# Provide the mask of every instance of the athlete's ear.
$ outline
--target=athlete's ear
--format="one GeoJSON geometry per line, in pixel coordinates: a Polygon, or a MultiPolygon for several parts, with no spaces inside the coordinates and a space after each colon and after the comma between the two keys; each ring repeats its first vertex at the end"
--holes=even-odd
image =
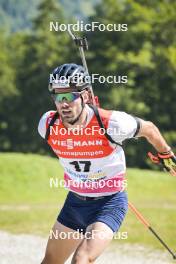
{"type": "Polygon", "coordinates": [[[87,103],[89,100],[89,94],[87,90],[85,90],[82,94],[82,96],[84,103],[87,103]]]}

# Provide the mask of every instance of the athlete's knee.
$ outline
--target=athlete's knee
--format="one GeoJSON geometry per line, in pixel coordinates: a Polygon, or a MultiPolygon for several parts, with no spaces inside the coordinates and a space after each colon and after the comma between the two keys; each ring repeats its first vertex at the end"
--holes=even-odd
{"type": "Polygon", "coordinates": [[[52,256],[46,255],[45,256],[41,264],[54,264],[54,259],[53,261],[52,256]]]}
{"type": "Polygon", "coordinates": [[[80,248],[79,250],[78,248],[74,255],[72,260],[72,264],[93,264],[94,262],[94,260],[90,255],[88,250],[84,248],[80,248]]]}
{"type": "Polygon", "coordinates": [[[63,264],[63,262],[60,262],[57,258],[56,260],[56,256],[55,256],[51,253],[47,251],[43,260],[41,264],[53,264],[58,263],[59,264],[63,264]]]}
{"type": "Polygon", "coordinates": [[[87,264],[91,263],[89,260],[89,256],[88,256],[87,252],[86,252],[83,250],[78,250],[73,257],[72,262],[72,264],[87,264]]]}

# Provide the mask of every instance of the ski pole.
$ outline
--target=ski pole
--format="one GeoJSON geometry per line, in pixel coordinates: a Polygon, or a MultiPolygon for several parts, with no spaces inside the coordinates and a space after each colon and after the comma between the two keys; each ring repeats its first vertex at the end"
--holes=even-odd
{"type": "MultiPolygon", "coordinates": [[[[82,60],[83,65],[86,70],[88,75],[89,75],[89,73],[86,60],[84,52],[84,49],[88,50],[88,43],[86,37],[83,37],[83,38],[75,36],[75,33],[74,35],[70,28],[68,28],[68,32],[71,37],[74,41],[75,43],[79,48],[80,55],[82,60]]],[[[91,95],[91,97],[93,105],[97,105],[96,104],[95,98],[93,90],[91,83],[89,88],[91,95]]]]}
{"type": "Polygon", "coordinates": [[[160,237],[156,232],[151,226],[149,223],[143,216],[135,207],[132,203],[128,202],[128,204],[130,208],[137,217],[144,225],[144,226],[148,228],[152,233],[160,242],[168,251],[172,256],[174,260],[175,258],[176,260],[176,255],[168,246],[160,237]]]}

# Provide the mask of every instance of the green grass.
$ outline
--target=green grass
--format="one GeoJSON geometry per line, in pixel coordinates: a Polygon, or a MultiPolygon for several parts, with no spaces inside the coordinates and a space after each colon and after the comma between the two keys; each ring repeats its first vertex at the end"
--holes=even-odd
{"type": "MultiPolygon", "coordinates": [[[[161,172],[157,172],[145,170],[133,169],[128,169],[128,191],[129,201],[134,204],[136,208],[140,211],[145,218],[166,243],[174,248],[176,244],[176,190],[175,192],[176,179],[167,173],[161,172]]],[[[133,212],[129,209],[128,214],[120,231],[128,231],[128,241],[134,243],[139,243],[148,244],[158,248],[162,248],[159,243],[151,233],[143,225],[136,217],[133,212]]]]}
{"type": "MultiPolygon", "coordinates": [[[[30,233],[40,235],[47,235],[54,222],[59,211],[64,201],[67,192],[62,188],[50,188],[49,181],[50,177],[62,179],[63,171],[59,164],[57,159],[31,154],[3,153],[0,157],[0,229],[9,231],[15,233],[30,233]]],[[[145,217],[149,221],[151,225],[170,246],[174,248],[176,241],[176,203],[175,178],[166,173],[135,169],[128,169],[127,175],[128,181],[128,193],[129,199],[145,217]]],[[[140,243],[150,245],[154,247],[162,248],[159,243],[149,231],[141,224],[133,213],[129,210],[128,214],[120,231],[128,232],[128,240],[120,240],[120,243],[140,243]]]]}

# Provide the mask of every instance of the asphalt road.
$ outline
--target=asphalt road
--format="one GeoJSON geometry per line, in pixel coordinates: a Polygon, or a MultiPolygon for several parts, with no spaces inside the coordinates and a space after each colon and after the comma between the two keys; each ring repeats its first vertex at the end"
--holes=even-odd
{"type": "MultiPolygon", "coordinates": [[[[45,250],[47,240],[37,236],[29,235],[13,235],[6,232],[0,231],[0,264],[40,264],[45,250]]],[[[134,245],[126,244],[122,246],[117,241],[116,245],[112,244],[96,262],[96,264],[158,264],[169,264],[174,263],[170,257],[167,252],[145,248],[139,245],[134,245]]],[[[71,263],[69,259],[66,263],[67,264],[71,263]]]]}

